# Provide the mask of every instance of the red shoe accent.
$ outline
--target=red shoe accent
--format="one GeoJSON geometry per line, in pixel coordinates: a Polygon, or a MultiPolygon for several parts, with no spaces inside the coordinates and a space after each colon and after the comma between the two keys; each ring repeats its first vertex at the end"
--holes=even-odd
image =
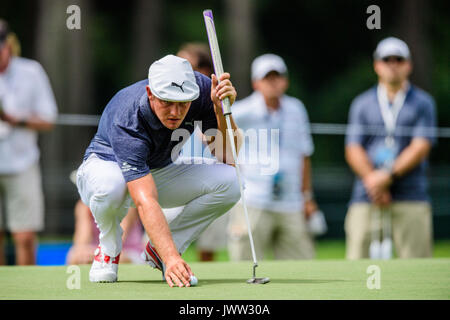
{"type": "Polygon", "coordinates": [[[150,242],[148,242],[146,248],[147,253],[149,254],[155,263],[157,268],[160,270],[162,270],[162,260],[157,253],[155,248],[153,246],[151,249],[150,244],[150,242]]]}
{"type": "Polygon", "coordinates": [[[113,259],[112,263],[115,264],[119,264],[120,257],[120,253],[118,256],[113,259]]]}
{"type": "MultiPolygon", "coordinates": [[[[99,250],[98,254],[93,258],[98,262],[102,262],[102,255],[101,248],[99,245],[98,250],[99,250]]],[[[112,261],[112,263],[117,264],[119,263],[120,257],[120,252],[119,255],[115,257],[112,261]]],[[[111,257],[107,255],[104,255],[103,261],[107,263],[109,263],[111,257]]]]}
{"type": "Polygon", "coordinates": [[[102,262],[101,257],[101,249],[99,245],[98,250],[99,250],[97,255],[94,257],[95,261],[100,262],[102,262]]]}

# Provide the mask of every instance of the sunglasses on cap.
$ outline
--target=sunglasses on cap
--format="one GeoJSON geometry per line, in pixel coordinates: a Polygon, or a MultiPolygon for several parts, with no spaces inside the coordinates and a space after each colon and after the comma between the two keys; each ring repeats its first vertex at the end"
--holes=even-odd
{"type": "Polygon", "coordinates": [[[404,57],[398,56],[388,56],[383,58],[382,57],[382,61],[386,63],[390,62],[394,62],[399,63],[404,62],[406,59],[404,57]]]}

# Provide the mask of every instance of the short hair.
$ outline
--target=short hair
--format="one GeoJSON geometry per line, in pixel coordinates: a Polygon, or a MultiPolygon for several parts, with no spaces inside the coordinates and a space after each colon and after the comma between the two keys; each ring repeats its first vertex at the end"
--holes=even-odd
{"type": "Polygon", "coordinates": [[[197,57],[198,59],[197,65],[196,68],[206,68],[213,72],[213,65],[210,53],[209,46],[204,43],[198,42],[193,42],[189,43],[186,43],[181,46],[179,52],[184,51],[197,57]]]}
{"type": "Polygon", "coordinates": [[[21,54],[21,46],[20,42],[15,33],[11,32],[7,35],[6,43],[10,45],[11,49],[11,54],[14,56],[20,56],[21,54]]]}
{"type": "Polygon", "coordinates": [[[4,43],[5,42],[7,37],[10,32],[9,30],[9,26],[7,22],[3,19],[0,18],[0,44],[4,43]]]}

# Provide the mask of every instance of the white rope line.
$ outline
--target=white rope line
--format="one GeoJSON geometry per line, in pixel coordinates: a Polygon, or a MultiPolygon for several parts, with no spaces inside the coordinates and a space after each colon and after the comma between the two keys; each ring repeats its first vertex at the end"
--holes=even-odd
{"type": "Polygon", "coordinates": [[[58,118],[56,122],[57,125],[78,126],[97,126],[100,120],[100,116],[98,115],[76,114],[59,114],[58,118]]]}
{"type": "MultiPolygon", "coordinates": [[[[321,135],[345,135],[349,130],[353,133],[380,135],[385,135],[385,130],[384,126],[351,126],[346,124],[330,123],[310,123],[310,130],[312,134],[321,135]]],[[[57,125],[68,126],[97,126],[100,120],[100,115],[76,114],[60,114],[56,122],[57,125]]],[[[434,136],[438,138],[450,138],[450,127],[438,127],[430,128],[432,127],[425,129],[425,133],[430,136],[434,136]]],[[[398,127],[399,131],[398,135],[408,136],[413,129],[413,127],[398,127]]]]}

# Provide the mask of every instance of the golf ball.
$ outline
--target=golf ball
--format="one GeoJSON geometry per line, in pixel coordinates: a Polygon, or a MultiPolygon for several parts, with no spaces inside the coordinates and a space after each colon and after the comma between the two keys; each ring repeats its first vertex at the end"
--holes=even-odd
{"type": "Polygon", "coordinates": [[[196,286],[198,282],[197,278],[193,275],[191,275],[190,278],[190,285],[192,286],[196,286]]]}

